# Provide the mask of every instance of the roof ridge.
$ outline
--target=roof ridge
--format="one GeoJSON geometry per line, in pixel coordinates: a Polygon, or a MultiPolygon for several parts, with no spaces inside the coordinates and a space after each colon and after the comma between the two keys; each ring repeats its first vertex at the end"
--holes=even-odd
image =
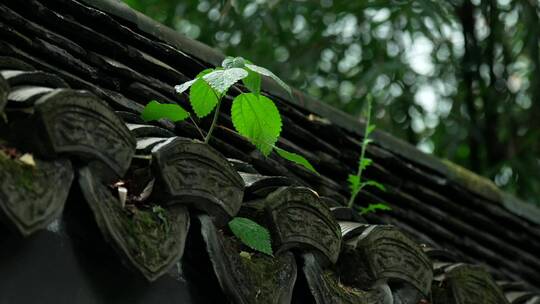
{"type": "MultiPolygon", "coordinates": [[[[202,212],[216,219],[238,214],[269,225],[273,231],[282,226],[292,234],[276,232],[275,240],[285,249],[293,243],[313,249],[318,253],[303,255],[304,262],[298,272],[307,271],[324,280],[312,280],[309,284],[320,288],[316,294],[327,304],[326,296],[378,296],[345,288],[345,293],[329,292],[340,286],[335,274],[348,269],[347,262],[333,270],[325,265],[336,258],[340,239],[347,240],[348,253],[361,254],[367,268],[385,275],[376,277],[375,291],[409,298],[408,292],[419,288],[425,294],[431,287],[443,297],[451,292],[441,286],[456,279],[463,283],[459,289],[466,291],[470,286],[462,277],[473,283],[477,278],[492,285],[486,275],[474,270],[452,272],[451,263],[458,261],[484,265],[496,280],[522,280],[536,289],[540,263],[534,254],[539,247],[540,227],[531,225],[501,206],[484,201],[503,201],[505,195],[490,182],[460,167],[437,160],[446,176],[414,162],[415,154],[405,155],[402,148],[387,142],[407,145],[381,131],[382,143],[368,147],[368,152],[375,161],[369,176],[383,177],[389,192],[366,191],[360,200],[360,204],[385,199],[395,208],[391,213],[367,214],[364,220],[351,209],[340,207],[340,199],[348,195],[343,178],[356,163],[360,138],[277,98],[291,128],[285,130],[283,144],[311,154],[321,167],[321,176],[312,175],[289,163],[281,164],[271,157],[265,158],[242,137],[228,128],[230,121],[225,113],[212,144],[203,148],[197,141],[178,139],[175,135],[193,138],[198,135],[191,124],[162,121],[145,123],[139,115],[142,104],[151,97],[181,103],[186,101],[174,93],[172,86],[210,63],[201,62],[151,36],[141,32],[131,23],[73,0],[28,0],[34,6],[0,5],[3,21],[27,25],[14,27],[9,39],[0,43],[0,53],[9,57],[0,57],[0,106],[7,96],[9,110],[21,105],[32,106],[31,123],[13,116],[13,129],[37,135],[36,124],[66,123],[62,136],[74,138],[76,145],[42,146],[51,153],[62,152],[58,157],[72,159],[79,174],[79,187],[72,192],[87,202],[104,237],[128,264],[138,269],[150,280],[157,278],[183,254],[188,213],[182,208],[176,209],[187,193],[183,187],[199,179],[213,195],[209,200],[205,192],[196,194],[206,205],[191,199],[181,202],[195,213],[202,212]],[[136,220],[145,221],[153,213],[151,227],[166,232],[150,238],[158,251],[148,251],[146,231],[124,232],[124,219],[137,215],[136,220]],[[431,267],[418,247],[422,242],[437,250],[429,254],[439,266],[442,283],[436,288],[430,285],[431,267]],[[67,87],[49,94],[33,90],[21,97],[18,87],[21,83],[36,87],[67,87]],[[86,66],[99,72],[69,74],[71,65],[86,66]],[[64,113],[78,106],[79,120],[64,115],[52,116],[58,110],[64,113]],[[67,82],[53,81],[55,76],[39,77],[41,68],[54,74],[67,82]],[[243,209],[237,214],[240,189],[244,184],[243,209]],[[410,269],[406,273],[387,271],[379,266],[379,257],[389,270],[410,269]],[[179,238],[169,247],[165,241],[171,234],[179,238]],[[156,196],[146,202],[154,183],[156,196]],[[44,42],[33,45],[29,36],[44,42]],[[441,248],[452,250],[452,255],[441,253],[441,248]],[[422,276],[410,275],[423,268],[422,276]],[[196,163],[184,164],[186,159],[195,159],[196,163]],[[398,284],[393,280],[402,278],[405,285],[398,284]],[[122,80],[126,87],[113,85],[122,80]],[[288,190],[273,192],[284,185],[288,190]],[[154,160],[149,164],[149,154],[154,154],[154,160]],[[75,91],[82,88],[94,94],[75,91]],[[338,236],[335,220],[343,237],[338,236]],[[134,255],[130,248],[144,254],[134,255]],[[155,255],[168,247],[164,255],[155,255]],[[477,192],[467,190],[470,184],[477,192]],[[55,65],[51,58],[59,58],[55,65]]],[[[227,265],[243,259],[225,236],[198,217],[193,232],[199,230],[214,253],[225,252],[230,254],[209,254],[220,283],[236,282],[227,265]]],[[[291,279],[296,273],[294,259],[290,255],[282,264],[291,279]]],[[[514,303],[535,296],[524,289],[515,294],[507,295],[514,303]]],[[[234,291],[253,291],[252,285],[235,284],[234,291]]],[[[192,243],[186,253],[199,255],[205,251],[193,250],[192,243]]]]}

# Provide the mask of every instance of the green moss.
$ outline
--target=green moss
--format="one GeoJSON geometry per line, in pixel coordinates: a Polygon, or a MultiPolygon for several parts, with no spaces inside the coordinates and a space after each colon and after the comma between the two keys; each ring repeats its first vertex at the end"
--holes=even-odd
{"type": "Polygon", "coordinates": [[[224,236],[224,246],[225,252],[229,257],[230,261],[235,264],[239,275],[255,289],[249,292],[253,302],[264,304],[269,303],[274,303],[272,296],[276,294],[277,290],[285,286],[289,279],[284,273],[288,272],[287,267],[290,267],[290,261],[287,256],[281,255],[272,257],[259,252],[254,252],[244,245],[237,239],[231,236],[224,236]],[[249,257],[239,254],[243,251],[250,251],[249,257]]]}
{"type": "Polygon", "coordinates": [[[242,258],[242,261],[245,267],[249,269],[255,276],[256,280],[261,283],[269,280],[269,279],[273,280],[277,279],[277,274],[282,270],[280,266],[280,262],[278,258],[273,258],[269,256],[259,253],[255,253],[249,258],[242,258]]]}
{"type": "Polygon", "coordinates": [[[13,159],[0,150],[0,164],[1,170],[5,170],[11,177],[15,178],[15,184],[22,187],[25,191],[34,191],[35,189],[34,183],[37,171],[35,167],[25,164],[19,161],[13,159]]]}
{"type": "Polygon", "coordinates": [[[255,274],[258,282],[266,281],[268,278],[272,278],[273,274],[277,274],[281,270],[279,266],[279,259],[259,252],[255,252],[246,246],[239,240],[235,237],[229,236],[224,236],[226,240],[224,243],[226,250],[232,254],[238,254],[242,251],[250,251],[250,258],[242,257],[241,258],[242,265],[255,274]]]}
{"type": "Polygon", "coordinates": [[[327,285],[331,290],[331,292],[337,295],[345,303],[364,303],[366,298],[366,292],[351,286],[344,285],[334,273],[330,271],[324,271],[323,278],[327,284],[327,285]]]}
{"type": "Polygon", "coordinates": [[[154,206],[154,208],[144,209],[133,208],[126,212],[130,213],[126,221],[126,225],[131,237],[134,256],[142,261],[146,265],[156,265],[162,258],[160,252],[160,248],[170,235],[170,229],[167,211],[160,207],[154,206]]]}
{"type": "Polygon", "coordinates": [[[501,201],[501,192],[495,184],[490,180],[484,177],[480,176],[469,170],[465,168],[446,160],[442,160],[448,169],[452,178],[456,181],[469,189],[474,191],[487,197],[495,201],[501,201]]]}

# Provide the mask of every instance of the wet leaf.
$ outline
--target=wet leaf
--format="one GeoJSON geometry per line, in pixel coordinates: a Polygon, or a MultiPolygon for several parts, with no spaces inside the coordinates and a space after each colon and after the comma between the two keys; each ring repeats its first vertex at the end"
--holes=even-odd
{"type": "Polygon", "coordinates": [[[233,234],[244,244],[252,249],[266,254],[271,256],[273,255],[269,231],[255,222],[249,219],[241,217],[236,217],[230,221],[228,225],[233,234]]]}

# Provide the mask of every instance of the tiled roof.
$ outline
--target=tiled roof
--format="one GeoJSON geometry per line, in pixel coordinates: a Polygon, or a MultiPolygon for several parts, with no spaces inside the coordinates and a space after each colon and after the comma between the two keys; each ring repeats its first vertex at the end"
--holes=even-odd
{"type": "MultiPolygon", "coordinates": [[[[0,166],[0,205],[5,223],[24,235],[39,235],[39,230],[78,221],[98,227],[105,240],[117,251],[118,259],[151,280],[170,275],[170,270],[182,260],[188,281],[202,282],[211,276],[233,303],[291,303],[365,303],[540,303],[538,292],[540,285],[540,210],[500,191],[489,181],[451,163],[438,160],[379,130],[367,152],[375,163],[365,174],[385,184],[388,192],[370,189],[359,194],[359,203],[389,202],[393,211],[359,217],[343,207],[348,193],[345,176],[355,168],[360,148],[362,123],[295,90],[293,99],[268,80],[263,85],[264,92],[276,100],[283,119],[283,134],[278,144],[306,156],[318,169],[320,176],[274,156],[265,158],[247,141],[232,130],[228,106],[223,107],[219,125],[209,146],[188,138],[201,138],[191,123],[145,122],[138,118],[144,104],[153,99],[189,107],[185,96],[178,96],[172,87],[193,77],[204,68],[219,64],[224,56],[204,45],[185,38],[113,0],[83,1],[61,0],[7,0],[0,5],[0,106],[9,120],[0,127],[0,166]],[[276,258],[256,254],[248,258],[238,255],[242,246],[223,229],[225,222],[239,213],[272,229],[276,258]],[[27,151],[36,156],[36,169],[31,169],[14,159],[27,151]],[[123,181],[128,191],[127,205],[118,196],[116,182],[123,181]],[[206,277],[189,268],[207,264],[206,277]],[[145,187],[155,182],[150,198],[145,198],[145,187]],[[163,207],[154,208],[150,201],[163,207]]],[[[243,89],[240,85],[231,90],[228,100],[243,89]]],[[[160,281],[143,287],[153,289],[160,281]]]]}

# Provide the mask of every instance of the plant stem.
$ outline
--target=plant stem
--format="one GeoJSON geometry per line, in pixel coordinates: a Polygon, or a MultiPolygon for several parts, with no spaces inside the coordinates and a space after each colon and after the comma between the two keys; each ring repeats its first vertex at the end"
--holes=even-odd
{"type": "Polygon", "coordinates": [[[189,117],[193,124],[194,125],[201,136],[201,137],[204,141],[205,137],[204,135],[203,132],[195,121],[192,117],[191,114],[189,117]]]}
{"type": "Polygon", "coordinates": [[[372,106],[372,99],[370,95],[367,96],[367,112],[365,124],[364,137],[362,143],[361,152],[358,170],[357,175],[360,182],[360,185],[358,189],[352,193],[348,203],[348,208],[352,208],[354,204],[356,196],[361,191],[362,187],[363,189],[361,179],[362,175],[364,166],[362,165],[365,156],[365,152],[367,147],[369,143],[368,132],[370,125],[372,106]]]}
{"type": "Polygon", "coordinates": [[[205,138],[205,143],[209,143],[209,141],[210,139],[218,119],[220,111],[220,109],[222,98],[219,98],[215,111],[212,123],[208,132],[205,138]]]}

